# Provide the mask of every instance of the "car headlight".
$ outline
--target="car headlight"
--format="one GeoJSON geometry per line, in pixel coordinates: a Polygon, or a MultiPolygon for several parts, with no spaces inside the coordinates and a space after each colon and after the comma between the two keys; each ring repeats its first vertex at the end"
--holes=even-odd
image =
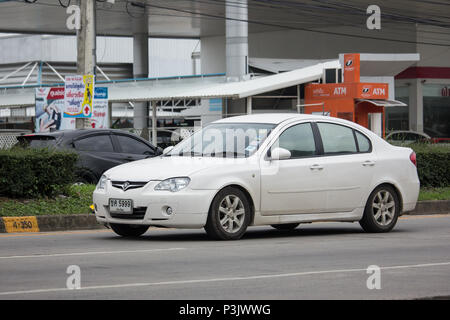
{"type": "Polygon", "coordinates": [[[104,190],[105,189],[107,180],[108,180],[106,176],[104,175],[103,174],[97,184],[96,189],[100,190],[104,190]]]}
{"type": "Polygon", "coordinates": [[[190,178],[186,177],[177,177],[175,178],[170,178],[163,181],[162,181],[155,186],[154,190],[160,191],[163,190],[174,192],[180,191],[181,190],[187,187],[190,182],[190,178]]]}

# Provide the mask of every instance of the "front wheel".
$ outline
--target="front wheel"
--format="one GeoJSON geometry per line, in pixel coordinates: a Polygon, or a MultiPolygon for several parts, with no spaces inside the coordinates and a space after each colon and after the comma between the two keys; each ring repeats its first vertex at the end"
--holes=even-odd
{"type": "Polygon", "coordinates": [[[110,224],[111,229],[117,234],[124,237],[136,237],[140,236],[146,232],[148,230],[149,226],[136,225],[120,224],[110,224]]]}
{"type": "Polygon", "coordinates": [[[400,203],[396,191],[391,186],[383,185],[384,186],[377,187],[371,194],[365,207],[363,218],[359,222],[364,231],[376,233],[391,231],[397,222],[400,212],[400,203]]]}
{"type": "Polygon", "coordinates": [[[239,189],[231,187],[227,187],[220,191],[213,200],[205,228],[205,230],[210,237],[220,240],[236,240],[242,237],[246,230],[250,222],[251,214],[251,209],[249,201],[244,193],[239,189]]]}

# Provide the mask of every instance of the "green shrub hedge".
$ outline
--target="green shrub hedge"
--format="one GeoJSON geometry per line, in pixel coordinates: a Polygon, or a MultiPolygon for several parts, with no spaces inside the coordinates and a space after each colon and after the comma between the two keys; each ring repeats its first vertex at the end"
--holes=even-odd
{"type": "Polygon", "coordinates": [[[450,187],[450,145],[419,144],[407,145],[415,151],[417,158],[418,173],[421,184],[421,187],[450,187]]]}
{"type": "Polygon", "coordinates": [[[8,150],[0,150],[0,195],[15,198],[53,197],[60,193],[65,192],[68,185],[74,181],[75,164],[77,160],[77,154],[65,151],[60,151],[49,149],[25,149],[17,147],[8,150]]]}

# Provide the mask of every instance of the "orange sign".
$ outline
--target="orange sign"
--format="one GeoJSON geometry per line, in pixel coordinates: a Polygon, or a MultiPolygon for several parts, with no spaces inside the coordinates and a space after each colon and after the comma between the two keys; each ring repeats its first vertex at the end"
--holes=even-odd
{"type": "Polygon", "coordinates": [[[357,88],[355,97],[357,98],[370,99],[388,99],[388,84],[386,83],[359,83],[358,85],[357,83],[357,88]]]}
{"type": "Polygon", "coordinates": [[[388,99],[388,83],[338,83],[336,84],[310,84],[305,87],[305,98],[317,100],[318,99],[341,99],[345,98],[376,99],[388,99]]]}
{"type": "Polygon", "coordinates": [[[358,83],[360,80],[360,54],[345,54],[344,57],[344,82],[347,83],[358,83]]]}

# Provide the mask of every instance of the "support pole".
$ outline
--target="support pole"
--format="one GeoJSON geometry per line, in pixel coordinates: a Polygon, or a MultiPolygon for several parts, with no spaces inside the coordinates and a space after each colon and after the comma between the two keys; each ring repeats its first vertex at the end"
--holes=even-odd
{"type": "MultiPolygon", "coordinates": [[[[96,21],[95,16],[96,0],[84,0],[80,2],[80,9],[81,21],[80,30],[77,31],[77,73],[81,75],[95,75],[96,57],[96,21]]],[[[84,119],[76,119],[76,129],[87,127],[89,122],[84,119]]]]}
{"type": "Polygon", "coordinates": [[[247,114],[252,114],[252,98],[251,96],[247,98],[247,114]]]}
{"type": "Polygon", "coordinates": [[[152,141],[153,145],[157,146],[157,101],[152,101],[152,141]]]}
{"type": "MultiPolygon", "coordinates": [[[[149,73],[149,56],[148,47],[149,43],[148,38],[148,26],[147,9],[143,9],[145,14],[137,18],[133,18],[131,22],[133,30],[133,78],[147,78],[149,73]]],[[[141,137],[149,141],[149,102],[145,101],[143,102],[134,102],[133,105],[134,110],[133,123],[134,128],[141,131],[141,137]]]]}

